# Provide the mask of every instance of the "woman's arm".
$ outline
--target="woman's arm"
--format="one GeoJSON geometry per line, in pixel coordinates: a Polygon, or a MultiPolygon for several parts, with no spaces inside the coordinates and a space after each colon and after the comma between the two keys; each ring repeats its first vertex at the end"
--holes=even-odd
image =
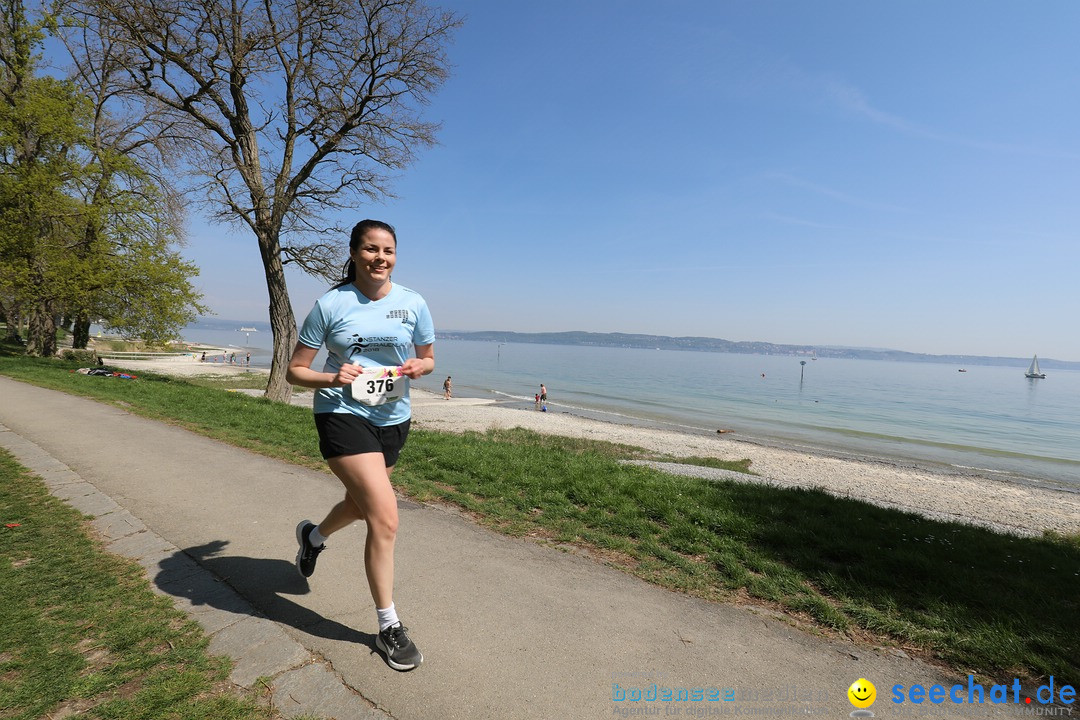
{"type": "Polygon", "coordinates": [[[315,388],[340,387],[351,384],[361,371],[361,366],[352,364],[343,364],[336,374],[327,373],[313,370],[311,365],[319,350],[297,342],[288,366],[286,378],[290,383],[304,387],[315,388]]]}

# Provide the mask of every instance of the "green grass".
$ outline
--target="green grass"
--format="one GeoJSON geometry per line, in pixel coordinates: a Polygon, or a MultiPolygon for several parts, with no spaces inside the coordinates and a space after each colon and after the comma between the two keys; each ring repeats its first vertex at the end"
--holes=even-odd
{"type": "MultiPolygon", "coordinates": [[[[269,456],[320,469],[325,466],[317,447],[310,410],[271,402],[263,398],[230,391],[234,386],[245,387],[247,375],[237,375],[237,384],[214,387],[217,383],[204,380],[200,384],[149,373],[137,373],[137,380],[82,375],[74,372],[79,363],[59,360],[0,354],[0,372],[41,386],[85,396],[115,405],[144,416],[169,422],[269,456]]],[[[266,387],[264,375],[260,387],[266,387]]]]}
{"type": "Polygon", "coordinates": [[[729,461],[711,457],[686,457],[675,459],[679,463],[711,468],[727,470],[756,475],[750,468],[751,461],[747,459],[736,461],[729,461]]]}
{"type": "MultiPolygon", "coordinates": [[[[600,559],[650,581],[711,600],[759,603],[783,610],[800,623],[869,642],[890,644],[984,677],[1037,679],[1053,674],[1060,683],[1080,683],[1080,635],[1075,627],[1080,607],[1080,537],[1017,538],[967,526],[936,521],[818,492],[679,477],[619,461],[654,457],[633,447],[540,435],[517,429],[459,434],[414,430],[395,473],[395,483],[414,498],[454,503],[473,514],[479,522],[509,534],[580,546],[600,559]]],[[[254,450],[313,467],[322,467],[308,410],[153,376],[127,381],[69,375],[58,362],[0,357],[0,372],[70,392],[89,395],[254,450]]],[[[712,459],[682,458],[683,462],[713,465],[712,459]]]]}
{"type": "Polygon", "coordinates": [[[153,593],[140,565],[104,552],[88,535],[80,514],[49,494],[41,481],[0,451],[0,717],[18,720],[49,717],[61,710],[84,711],[87,717],[133,720],[144,718],[246,720],[277,717],[254,696],[228,683],[229,661],[206,654],[206,636],[165,598],[153,593]]]}
{"type": "MultiPolygon", "coordinates": [[[[265,390],[269,376],[263,372],[253,371],[244,373],[232,374],[197,376],[185,377],[186,382],[195,386],[229,390],[236,389],[265,390]]],[[[303,390],[303,388],[294,388],[294,390],[303,390]]]]}

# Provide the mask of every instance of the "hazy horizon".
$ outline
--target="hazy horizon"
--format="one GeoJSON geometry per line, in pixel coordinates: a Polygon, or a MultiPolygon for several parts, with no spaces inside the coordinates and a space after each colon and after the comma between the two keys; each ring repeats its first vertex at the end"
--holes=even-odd
{"type": "MultiPolygon", "coordinates": [[[[476,330],[467,330],[459,328],[436,328],[436,335],[486,333],[541,334],[558,334],[583,332],[603,335],[620,334],[680,338],[697,337],[739,343],[764,343],[788,346],[840,350],[849,350],[875,352],[898,352],[937,356],[958,356],[974,358],[998,358],[1030,361],[1031,356],[983,355],[968,353],[920,353],[897,347],[879,347],[844,345],[832,345],[809,343],[782,343],[763,338],[751,339],[740,339],[717,336],[704,336],[666,335],[658,333],[647,333],[616,331],[610,332],[579,330],[525,331],[487,328],[476,330]]],[[[263,320],[220,318],[216,316],[201,316],[187,328],[202,323],[213,323],[229,326],[214,329],[240,331],[239,327],[255,324],[269,326],[269,320],[263,320]]],[[[1046,357],[1039,354],[1040,361],[1075,363],[1080,362],[1062,358],[1046,357]]],[[[297,324],[301,322],[303,318],[297,317],[297,324]]]]}

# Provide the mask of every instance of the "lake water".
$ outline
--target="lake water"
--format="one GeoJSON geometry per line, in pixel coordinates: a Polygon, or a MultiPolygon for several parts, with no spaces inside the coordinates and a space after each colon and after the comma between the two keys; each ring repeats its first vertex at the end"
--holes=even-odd
{"type": "MultiPolygon", "coordinates": [[[[1024,378],[1025,367],[965,366],[963,374],[956,365],[824,358],[800,364],[800,358],[684,351],[441,340],[436,341],[437,371],[413,385],[439,394],[446,375],[453,376],[455,395],[493,398],[529,410],[542,381],[549,390],[549,412],[567,412],[617,422],[655,426],[713,434],[719,429],[730,430],[737,437],[786,446],[820,448],[835,452],[975,470],[1013,482],[1031,481],[1080,491],[1080,371],[1054,370],[1043,381],[1024,378]]],[[[232,324],[215,321],[186,328],[184,339],[252,352],[252,366],[270,366],[272,339],[268,323],[243,324],[258,329],[247,336],[232,324]]]]}
{"type": "Polygon", "coordinates": [[[182,336],[185,341],[220,348],[243,357],[248,351],[252,354],[251,367],[269,368],[272,360],[273,337],[270,325],[266,322],[236,322],[217,320],[202,320],[183,329],[182,336]],[[239,328],[254,328],[252,332],[244,332],[239,328]]]}
{"type": "Polygon", "coordinates": [[[654,425],[712,433],[724,428],[739,437],[784,445],[822,448],[837,452],[947,465],[986,472],[1014,481],[1028,480],[1080,490],[1080,372],[1057,370],[1041,381],[1024,378],[1024,368],[967,366],[962,374],[955,365],[824,358],[801,365],[800,358],[684,351],[438,340],[436,346],[437,371],[416,385],[438,393],[447,374],[452,376],[456,395],[490,396],[529,409],[542,381],[549,390],[549,411],[564,411],[620,422],[654,425]]]}

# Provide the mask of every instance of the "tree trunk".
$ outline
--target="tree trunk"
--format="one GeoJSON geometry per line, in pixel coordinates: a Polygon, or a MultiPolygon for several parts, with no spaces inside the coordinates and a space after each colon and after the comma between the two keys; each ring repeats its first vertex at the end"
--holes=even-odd
{"type": "Polygon", "coordinates": [[[6,337],[6,341],[19,344],[22,344],[22,339],[19,330],[19,322],[17,317],[13,317],[9,315],[7,320],[6,337]]]}
{"type": "Polygon", "coordinates": [[[273,355],[270,375],[265,394],[268,399],[280,402],[289,402],[291,398],[291,385],[287,382],[286,375],[289,361],[298,336],[297,328],[287,288],[283,265],[281,261],[278,239],[275,234],[273,237],[259,237],[259,244],[264,266],[270,303],[269,307],[270,321],[273,337],[273,355]]]}
{"type": "Polygon", "coordinates": [[[85,314],[79,314],[74,321],[72,342],[73,340],[73,349],[86,349],[89,341],[91,321],[85,314]]]}
{"type": "Polygon", "coordinates": [[[25,325],[25,318],[20,309],[12,313],[9,318],[9,323],[8,336],[20,344],[25,343],[23,330],[25,325]]]}
{"type": "Polygon", "coordinates": [[[49,301],[41,301],[31,306],[28,325],[26,354],[31,356],[50,357],[55,356],[57,349],[56,335],[57,329],[57,321],[49,301]]]}
{"type": "Polygon", "coordinates": [[[22,339],[20,334],[21,318],[16,302],[12,302],[11,305],[0,303],[6,324],[6,341],[22,344],[22,339]]]}

